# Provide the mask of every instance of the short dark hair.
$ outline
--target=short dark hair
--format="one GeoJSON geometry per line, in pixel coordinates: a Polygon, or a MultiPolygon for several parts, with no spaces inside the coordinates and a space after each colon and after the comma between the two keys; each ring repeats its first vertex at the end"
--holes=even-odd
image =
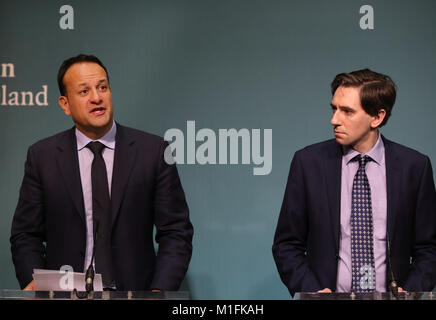
{"type": "Polygon", "coordinates": [[[89,62],[98,64],[99,65],[105,70],[107,77],[108,83],[109,81],[109,75],[105,66],[104,65],[96,56],[92,55],[79,54],[79,55],[70,58],[64,61],[63,62],[60,67],[58,73],[57,79],[59,90],[61,96],[65,96],[66,94],[65,85],[64,87],[63,79],[67,70],[73,65],[77,63],[89,62]]]}
{"type": "Polygon", "coordinates": [[[396,99],[396,88],[395,84],[389,76],[366,69],[359,70],[349,73],[343,73],[336,75],[336,76],[331,84],[331,91],[333,96],[339,86],[360,88],[360,98],[362,107],[369,115],[376,116],[381,109],[386,110],[386,115],[383,121],[380,125],[380,127],[386,124],[389,118],[396,99]]]}

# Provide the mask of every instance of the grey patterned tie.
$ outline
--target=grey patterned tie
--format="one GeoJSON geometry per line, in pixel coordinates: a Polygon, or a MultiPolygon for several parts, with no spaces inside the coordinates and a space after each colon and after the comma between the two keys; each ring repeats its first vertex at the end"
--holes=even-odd
{"type": "Polygon", "coordinates": [[[359,161],[359,168],[354,178],[352,192],[351,227],[351,247],[352,269],[352,283],[351,292],[372,292],[375,288],[375,268],[373,246],[373,225],[371,199],[371,192],[365,169],[366,163],[370,161],[371,157],[358,155],[353,159],[359,161]]]}

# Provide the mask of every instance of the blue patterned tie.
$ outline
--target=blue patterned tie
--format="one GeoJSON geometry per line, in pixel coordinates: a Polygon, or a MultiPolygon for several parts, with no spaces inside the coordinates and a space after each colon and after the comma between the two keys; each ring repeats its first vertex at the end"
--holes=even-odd
{"type": "Polygon", "coordinates": [[[352,269],[352,283],[351,292],[372,292],[375,288],[375,268],[373,248],[373,228],[371,198],[371,192],[365,169],[366,163],[370,161],[371,157],[358,155],[353,159],[359,161],[359,168],[354,178],[352,192],[351,227],[351,247],[352,269]]]}

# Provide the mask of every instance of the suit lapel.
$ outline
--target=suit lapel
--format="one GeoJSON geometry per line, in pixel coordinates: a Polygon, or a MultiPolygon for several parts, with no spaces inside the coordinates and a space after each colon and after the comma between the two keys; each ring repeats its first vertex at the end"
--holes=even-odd
{"type": "Polygon", "coordinates": [[[125,188],[132,170],[136,154],[136,149],[134,145],[135,141],[127,136],[124,128],[116,123],[117,127],[116,140],[114,158],[113,171],[112,176],[111,197],[112,211],[111,209],[112,223],[112,227],[119,213],[119,209],[123,198],[125,188]]]}
{"type": "Polygon", "coordinates": [[[80,172],[78,159],[77,144],[75,134],[75,127],[67,131],[61,138],[57,146],[56,161],[64,183],[68,191],[74,205],[83,222],[85,223],[85,218],[83,196],[80,176],[80,172]]]}
{"type": "Polygon", "coordinates": [[[326,183],[328,199],[328,202],[330,210],[330,215],[335,242],[337,251],[339,247],[340,225],[340,214],[341,192],[341,178],[342,156],[340,145],[334,142],[331,147],[327,149],[327,157],[324,156],[320,157],[325,159],[324,164],[325,166],[324,171],[326,174],[326,183]]]}
{"type": "Polygon", "coordinates": [[[389,236],[392,242],[395,223],[397,209],[399,196],[399,191],[398,186],[400,186],[401,178],[401,173],[398,155],[395,152],[392,147],[392,143],[383,136],[382,137],[384,143],[385,151],[386,177],[387,199],[387,229],[389,236]]]}

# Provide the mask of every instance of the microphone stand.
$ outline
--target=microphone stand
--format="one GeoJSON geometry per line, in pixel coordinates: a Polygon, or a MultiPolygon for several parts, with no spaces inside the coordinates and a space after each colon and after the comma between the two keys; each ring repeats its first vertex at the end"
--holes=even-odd
{"type": "Polygon", "coordinates": [[[80,299],[86,299],[84,298],[92,299],[94,290],[94,279],[95,273],[93,265],[95,255],[96,245],[98,234],[99,222],[97,219],[95,228],[94,237],[93,250],[91,260],[86,272],[85,277],[85,286],[86,292],[78,292],[76,288],[74,291],[75,295],[80,299]]]}
{"type": "Polygon", "coordinates": [[[387,230],[387,254],[389,277],[390,277],[389,288],[390,291],[396,299],[399,299],[399,295],[397,282],[395,280],[394,274],[392,269],[391,260],[390,238],[389,235],[389,234],[387,230]]]}

